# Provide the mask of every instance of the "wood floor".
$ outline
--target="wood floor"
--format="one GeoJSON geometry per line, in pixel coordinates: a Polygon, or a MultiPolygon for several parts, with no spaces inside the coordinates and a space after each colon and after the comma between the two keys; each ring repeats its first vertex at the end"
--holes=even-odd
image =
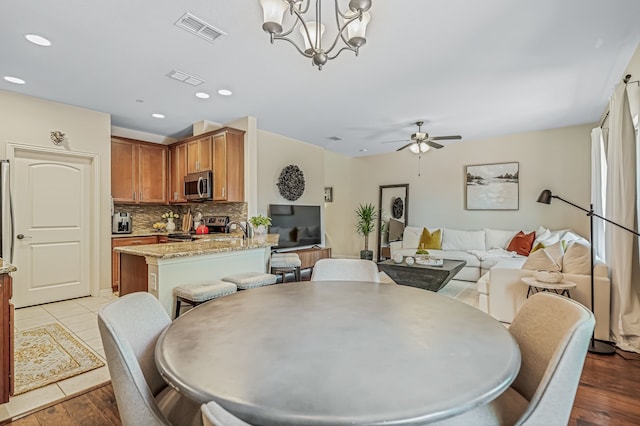
{"type": "MultiPolygon", "coordinates": [[[[576,398],[569,425],[574,426],[610,425],[621,426],[640,425],[640,355],[623,353],[612,356],[603,356],[588,354],[576,398]]],[[[112,386],[109,384],[102,387],[50,407],[8,424],[16,426],[102,426],[121,425],[113,392],[112,386]]]]}

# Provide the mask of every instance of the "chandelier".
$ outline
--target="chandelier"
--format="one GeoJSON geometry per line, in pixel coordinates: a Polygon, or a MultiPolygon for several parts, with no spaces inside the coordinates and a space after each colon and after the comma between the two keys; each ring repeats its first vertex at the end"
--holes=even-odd
{"type": "Polygon", "coordinates": [[[420,142],[416,141],[409,146],[409,149],[412,153],[417,154],[426,152],[431,148],[425,142],[421,141],[420,142]]]}
{"type": "Polygon", "coordinates": [[[326,27],[321,21],[321,0],[316,0],[315,19],[309,19],[305,22],[305,16],[308,12],[311,0],[259,0],[263,8],[264,18],[263,30],[270,34],[271,44],[276,40],[284,40],[289,42],[304,56],[312,59],[313,66],[317,66],[319,70],[330,60],[335,59],[343,50],[352,50],[357,57],[360,47],[366,44],[366,27],[370,20],[369,10],[371,6],[371,0],[349,0],[349,12],[343,13],[339,9],[338,0],[335,0],[335,17],[337,29],[337,34],[327,49],[321,40],[326,27]],[[289,37],[297,27],[301,35],[304,43],[304,50],[293,40],[289,37]],[[292,25],[287,31],[283,31],[283,24],[284,14],[288,10],[294,21],[292,25]],[[340,46],[339,50],[332,54],[333,50],[340,46]]]}

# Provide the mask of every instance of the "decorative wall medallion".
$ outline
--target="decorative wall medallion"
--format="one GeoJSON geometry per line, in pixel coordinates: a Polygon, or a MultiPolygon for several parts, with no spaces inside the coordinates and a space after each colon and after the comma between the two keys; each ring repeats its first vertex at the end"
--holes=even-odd
{"type": "Polygon", "coordinates": [[[395,219],[399,219],[403,217],[404,211],[404,205],[403,201],[400,197],[397,197],[393,200],[392,205],[392,217],[395,219]]]}
{"type": "Polygon", "coordinates": [[[305,181],[303,172],[295,165],[287,165],[282,171],[279,177],[277,185],[280,193],[284,198],[290,201],[294,201],[301,197],[305,189],[305,181]]]}

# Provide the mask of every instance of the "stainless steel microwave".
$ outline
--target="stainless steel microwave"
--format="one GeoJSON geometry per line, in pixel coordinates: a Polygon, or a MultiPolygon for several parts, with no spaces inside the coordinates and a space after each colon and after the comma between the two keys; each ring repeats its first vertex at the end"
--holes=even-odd
{"type": "Polygon", "coordinates": [[[212,200],[213,196],[213,175],[211,171],[203,171],[205,172],[192,173],[185,176],[184,183],[184,188],[185,198],[188,200],[212,200]]]}

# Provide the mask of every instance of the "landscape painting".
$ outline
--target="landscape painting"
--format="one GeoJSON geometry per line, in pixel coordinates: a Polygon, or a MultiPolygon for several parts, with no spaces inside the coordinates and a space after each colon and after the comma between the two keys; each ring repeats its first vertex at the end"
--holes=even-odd
{"type": "Polygon", "coordinates": [[[511,163],[506,163],[475,165],[466,166],[466,210],[518,210],[519,206],[519,162],[513,162],[511,163]]]}

